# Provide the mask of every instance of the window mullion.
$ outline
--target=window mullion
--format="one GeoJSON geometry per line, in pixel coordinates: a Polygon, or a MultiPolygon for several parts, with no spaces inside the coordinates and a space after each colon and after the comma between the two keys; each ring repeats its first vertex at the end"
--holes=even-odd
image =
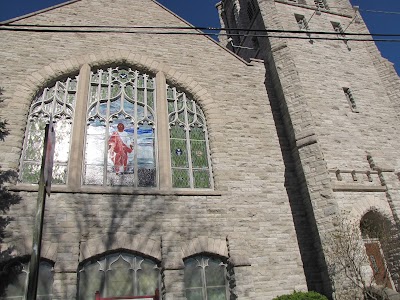
{"type": "Polygon", "coordinates": [[[135,92],[134,103],[134,118],[133,122],[134,128],[134,186],[137,187],[138,185],[138,163],[137,159],[138,155],[138,139],[137,141],[138,134],[137,136],[138,128],[138,116],[137,112],[138,108],[138,98],[139,82],[138,77],[139,79],[139,74],[140,73],[136,72],[135,81],[135,89],[134,94],[135,92]]]}
{"type": "Polygon", "coordinates": [[[184,102],[184,108],[185,124],[186,144],[187,155],[188,161],[188,167],[190,183],[190,188],[194,188],[193,170],[192,161],[191,151],[190,134],[190,126],[188,118],[188,107],[186,94],[184,92],[183,96],[184,102]]]}
{"type": "Polygon", "coordinates": [[[168,109],[167,96],[167,85],[165,75],[163,72],[158,72],[156,75],[156,89],[157,127],[158,152],[159,158],[158,164],[159,172],[159,185],[160,189],[172,189],[171,161],[169,135],[168,109]]]}
{"type": "MultiPolygon", "coordinates": [[[[90,85],[90,66],[86,64],[81,67],[78,78],[79,78],[77,87],[73,126],[72,132],[71,149],[80,149],[84,149],[85,138],[87,105],[90,85]]],[[[69,169],[67,183],[71,190],[75,190],[79,188],[81,184],[81,174],[83,163],[83,158],[84,154],[83,150],[78,151],[70,151],[69,162],[69,169]]]]}

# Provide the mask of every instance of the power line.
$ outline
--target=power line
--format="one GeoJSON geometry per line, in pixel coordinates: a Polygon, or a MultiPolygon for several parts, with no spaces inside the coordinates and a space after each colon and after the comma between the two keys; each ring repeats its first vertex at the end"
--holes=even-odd
{"type": "MultiPolygon", "coordinates": [[[[33,32],[66,33],[117,33],[132,34],[165,35],[196,35],[215,36],[224,35],[228,36],[257,37],[279,38],[317,40],[330,40],[334,41],[338,40],[347,41],[372,42],[400,42],[400,39],[376,39],[354,38],[332,37],[322,37],[314,36],[316,37],[304,36],[278,35],[271,35],[267,33],[297,33],[311,35],[313,32],[306,31],[295,31],[273,30],[264,30],[267,34],[248,34],[214,33],[207,33],[199,31],[194,32],[176,31],[133,31],[111,30],[84,30],[66,29],[36,28],[12,28],[0,27],[0,30],[33,32]]],[[[314,32],[321,34],[332,34],[337,35],[337,32],[314,32]]],[[[354,34],[352,35],[371,36],[368,34],[354,34]]],[[[400,36],[400,35],[383,35],[381,36],[400,36]]],[[[350,35],[349,33],[344,35],[350,35]]]]}
{"type": "MultiPolygon", "coordinates": [[[[306,32],[307,34],[328,35],[337,35],[336,31],[329,32],[323,31],[286,30],[276,29],[260,29],[238,28],[226,28],[206,27],[156,26],[129,26],[107,25],[48,25],[26,24],[15,24],[9,25],[5,24],[0,26],[0,30],[13,31],[51,32],[63,32],[72,33],[76,32],[89,33],[125,33],[170,34],[218,35],[241,36],[249,36],[242,33],[236,33],[228,32],[230,33],[196,32],[185,33],[175,32],[140,31],[124,30],[122,29],[141,29],[176,30],[185,30],[224,31],[226,32],[231,31],[239,32],[242,31],[246,32],[279,33],[303,34],[306,32]],[[91,29],[89,30],[83,30],[85,29],[91,29]],[[103,29],[101,30],[95,30],[97,29],[103,29]]],[[[347,36],[370,36],[393,37],[400,37],[400,34],[370,33],[343,33],[347,36]]]]}

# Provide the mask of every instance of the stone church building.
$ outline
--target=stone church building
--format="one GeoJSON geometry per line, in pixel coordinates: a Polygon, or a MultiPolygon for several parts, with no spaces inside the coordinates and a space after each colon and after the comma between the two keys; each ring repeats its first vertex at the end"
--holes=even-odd
{"type": "Polygon", "coordinates": [[[348,221],[356,224],[366,260],[362,268],[374,280],[373,285],[394,291],[400,288],[399,250],[397,246],[400,208],[400,82],[392,64],[382,57],[374,43],[353,41],[358,38],[344,33],[368,34],[368,30],[357,10],[346,0],[224,0],[216,4],[223,30],[218,42],[202,33],[154,0],[74,0],[2,23],[0,37],[0,84],[4,101],[0,105],[0,120],[7,120],[10,133],[0,144],[0,170],[18,172],[18,178],[6,187],[19,199],[2,212],[8,223],[1,225],[4,233],[0,238],[1,271],[9,280],[0,299],[25,299],[38,190],[45,126],[51,119],[55,126],[56,138],[51,195],[46,199],[39,276],[38,299],[95,299],[96,290],[103,297],[152,295],[157,287],[163,300],[266,300],[295,291],[317,291],[331,298],[347,299],[336,279],[329,254],[334,245],[330,233],[348,221]],[[390,223],[390,232],[384,241],[370,232],[371,225],[375,228],[390,223]]]}

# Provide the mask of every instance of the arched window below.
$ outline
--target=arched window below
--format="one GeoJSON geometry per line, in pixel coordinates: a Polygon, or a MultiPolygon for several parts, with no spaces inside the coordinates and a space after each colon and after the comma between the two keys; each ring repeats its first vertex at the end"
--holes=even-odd
{"type": "MultiPolygon", "coordinates": [[[[4,268],[5,278],[1,278],[0,289],[0,298],[2,299],[25,300],[28,284],[29,262],[17,261],[13,261],[4,268]]],[[[52,295],[53,277],[54,273],[52,264],[46,261],[41,261],[39,267],[39,271],[37,295],[37,300],[48,300],[52,299],[52,295]]]]}
{"type": "Polygon", "coordinates": [[[153,295],[156,289],[160,287],[160,270],[158,265],[154,261],[135,255],[123,252],[109,254],[93,260],[89,261],[83,265],[79,271],[79,282],[78,286],[79,292],[79,299],[83,300],[90,299],[94,299],[96,291],[100,292],[101,297],[113,297],[153,295]]]}
{"type": "Polygon", "coordinates": [[[186,298],[189,300],[224,300],[228,299],[227,294],[227,283],[226,264],[221,259],[213,257],[203,256],[197,256],[185,260],[185,266],[184,275],[186,298]]]}

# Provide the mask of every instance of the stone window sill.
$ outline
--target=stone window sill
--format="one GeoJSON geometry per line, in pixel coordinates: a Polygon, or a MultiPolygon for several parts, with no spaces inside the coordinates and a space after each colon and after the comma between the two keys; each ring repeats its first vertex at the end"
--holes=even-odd
{"type": "MultiPolygon", "coordinates": [[[[97,194],[110,194],[133,195],[163,195],[202,196],[221,196],[222,192],[206,189],[166,189],[148,188],[120,187],[89,186],[82,186],[77,188],[73,188],[68,186],[62,185],[52,185],[51,190],[52,193],[74,193],[97,194]]],[[[38,192],[38,184],[16,184],[18,185],[9,186],[7,190],[18,192],[22,191],[31,192],[38,192]]]]}

